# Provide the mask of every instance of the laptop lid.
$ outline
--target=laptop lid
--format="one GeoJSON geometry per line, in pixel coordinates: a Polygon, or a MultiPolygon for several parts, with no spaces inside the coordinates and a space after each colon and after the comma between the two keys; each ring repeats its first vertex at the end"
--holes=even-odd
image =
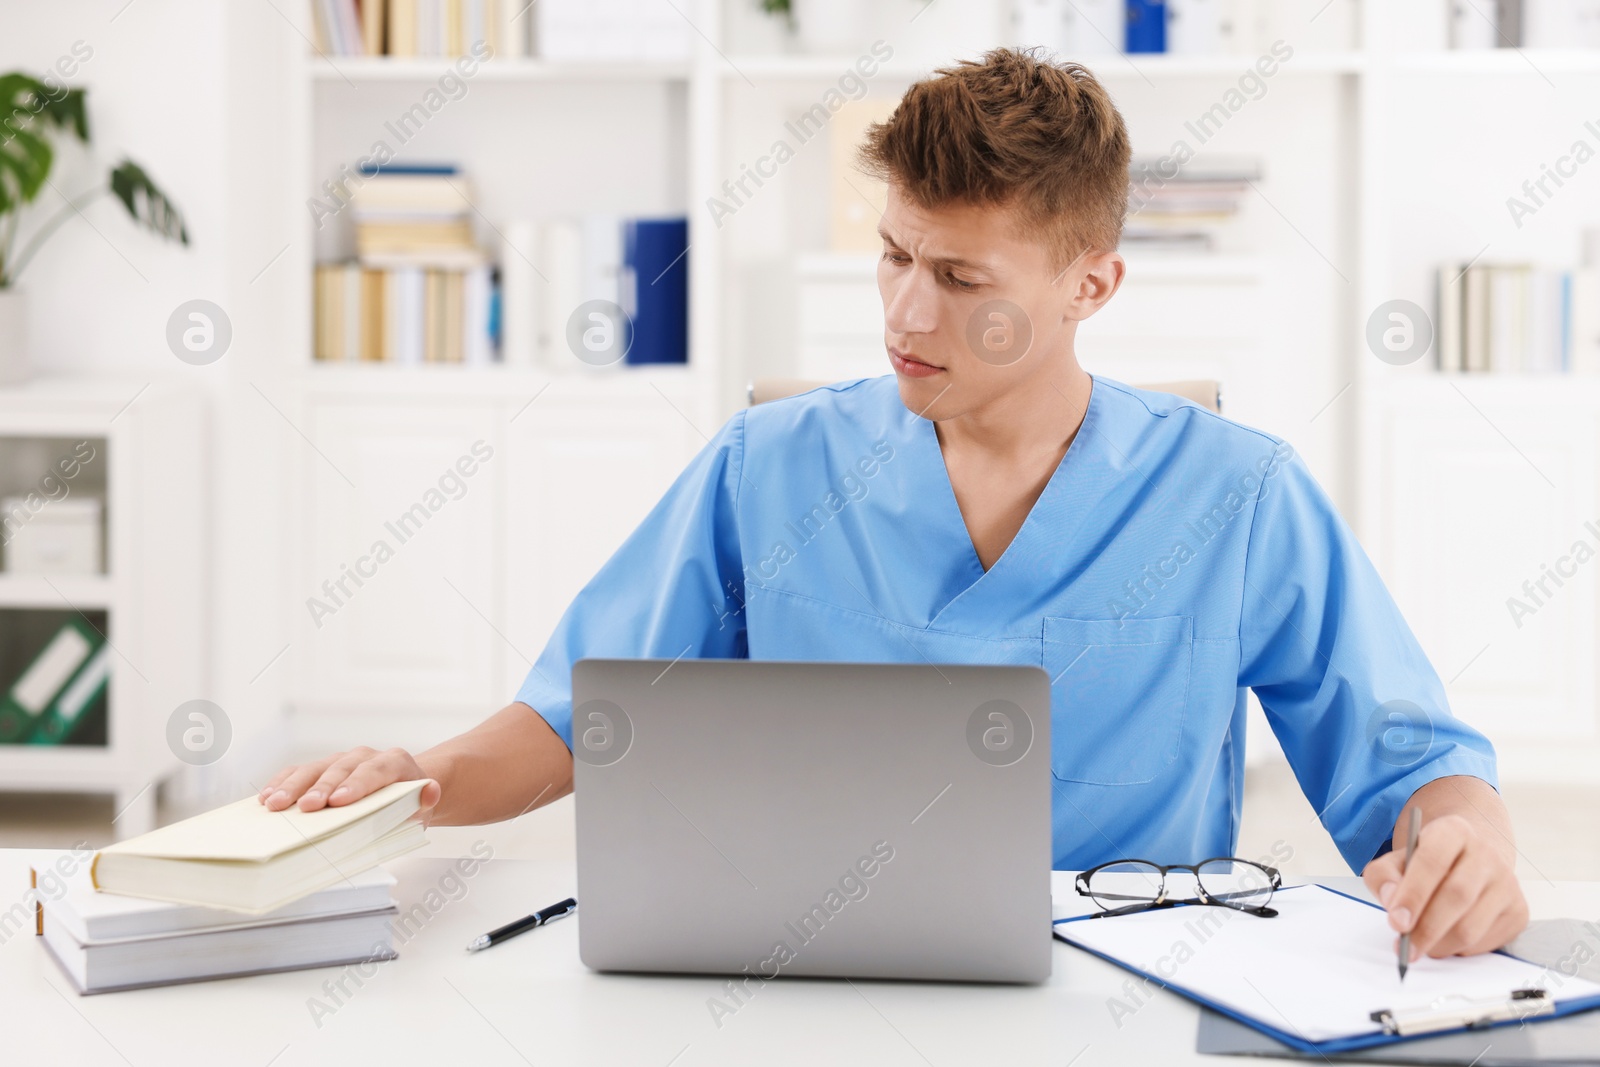
{"type": "Polygon", "coordinates": [[[1051,973],[1049,678],[1036,667],[753,662],[746,660],[583,660],[574,666],[574,738],[580,957],[597,970],[832,976],[1033,982],[1051,973]]]}

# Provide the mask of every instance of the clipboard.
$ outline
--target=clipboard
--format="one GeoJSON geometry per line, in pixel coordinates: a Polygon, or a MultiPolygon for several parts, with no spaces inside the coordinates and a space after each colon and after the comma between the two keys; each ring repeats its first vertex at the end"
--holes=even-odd
{"type": "Polygon", "coordinates": [[[1303,1052],[1323,1054],[1375,1047],[1446,1033],[1536,1022],[1600,1007],[1600,983],[1572,977],[1503,952],[1415,962],[1404,985],[1395,974],[1392,937],[1381,907],[1318,884],[1280,890],[1272,902],[1281,914],[1269,920],[1224,908],[1190,905],[1104,918],[1087,915],[1055,920],[1056,938],[1144,977],[1148,986],[1169,989],[1303,1052]]]}

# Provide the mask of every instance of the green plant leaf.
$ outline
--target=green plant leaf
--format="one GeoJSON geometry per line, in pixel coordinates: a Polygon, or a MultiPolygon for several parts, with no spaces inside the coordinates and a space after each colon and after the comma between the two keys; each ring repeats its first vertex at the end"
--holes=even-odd
{"type": "Polygon", "coordinates": [[[45,134],[52,128],[69,131],[85,143],[89,139],[84,90],[50,85],[29,75],[14,72],[0,76],[0,213],[16,210],[34,199],[47,180],[54,160],[54,152],[45,134]]]}
{"type": "Polygon", "coordinates": [[[159,235],[184,245],[188,245],[188,237],[181,211],[154,183],[138,164],[125,158],[110,174],[111,191],[135,221],[159,235]]]}

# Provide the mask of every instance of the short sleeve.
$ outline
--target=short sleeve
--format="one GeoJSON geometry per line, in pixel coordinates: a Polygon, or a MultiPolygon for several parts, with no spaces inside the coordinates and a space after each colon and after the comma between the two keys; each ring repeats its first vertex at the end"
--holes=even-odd
{"type": "Polygon", "coordinates": [[[742,564],[737,531],[737,505],[743,459],[744,412],[729,421],[688,466],[643,521],[570,604],[514,699],[536,710],[571,749],[572,667],[583,658],[739,658],[747,655],[742,564]]]}
{"type": "Polygon", "coordinates": [[[1391,836],[1402,807],[1417,788],[1452,774],[1479,777],[1497,788],[1495,755],[1487,739],[1451,714],[1443,686],[1368,557],[1299,458],[1291,455],[1263,480],[1248,541],[1240,626],[1240,684],[1254,689],[1303,790],[1351,868],[1359,873],[1391,836]]]}

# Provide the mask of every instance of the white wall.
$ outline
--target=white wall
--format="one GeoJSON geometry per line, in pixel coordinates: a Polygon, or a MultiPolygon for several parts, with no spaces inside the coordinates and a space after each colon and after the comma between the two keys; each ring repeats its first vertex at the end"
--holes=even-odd
{"type": "Polygon", "coordinates": [[[198,778],[202,784],[252,776],[276,756],[270,743],[282,696],[276,667],[262,672],[281,646],[281,530],[286,523],[279,467],[286,449],[302,442],[261,397],[278,398],[286,295],[304,280],[292,275],[290,255],[272,260],[299,229],[284,217],[284,74],[279,41],[289,30],[272,3],[218,3],[201,0],[69,0],[47,4],[0,0],[0,70],[46,71],[77,44],[92,53],[66,82],[89,89],[90,151],[66,146],[25,227],[24,236],[64,201],[104,180],[105,172],[126,157],[137,161],[183,211],[192,243],[184,249],[138,229],[115,200],[105,196],[57,232],[20,279],[30,306],[29,349],[37,375],[86,374],[124,378],[130,398],[149,380],[175,377],[207,392],[213,401],[211,434],[205,442],[207,480],[191,489],[208,500],[210,557],[195,562],[209,573],[208,691],[191,695],[219,702],[234,723],[233,753],[198,778]],[[164,341],[168,317],[179,304],[198,297],[217,303],[233,321],[232,346],[218,363],[191,368],[176,359],[164,341]]]}

